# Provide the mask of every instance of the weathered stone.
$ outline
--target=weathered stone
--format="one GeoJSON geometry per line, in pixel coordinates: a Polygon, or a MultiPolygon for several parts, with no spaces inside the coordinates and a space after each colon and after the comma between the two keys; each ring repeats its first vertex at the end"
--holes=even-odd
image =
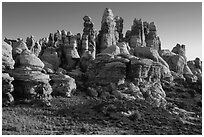
{"type": "Polygon", "coordinates": [[[171,73],[173,77],[173,81],[179,83],[179,84],[183,84],[186,80],[182,74],[177,73],[173,71],[171,71],[171,73]]]}
{"type": "Polygon", "coordinates": [[[149,47],[150,47],[159,51],[161,50],[161,43],[160,39],[157,35],[157,30],[155,25],[154,22],[149,23],[145,22],[143,22],[144,31],[146,46],[149,47]]]}
{"type": "Polygon", "coordinates": [[[193,75],[192,71],[191,70],[188,66],[187,64],[184,65],[183,74],[193,75]]]}
{"type": "Polygon", "coordinates": [[[40,55],[41,49],[41,45],[37,42],[36,41],[33,47],[31,47],[31,52],[34,53],[38,58],[39,53],[40,55]]]}
{"type": "Polygon", "coordinates": [[[120,54],[130,54],[128,49],[130,49],[129,45],[127,45],[129,44],[125,42],[121,42],[116,44],[120,49],[120,54]]]}
{"type": "Polygon", "coordinates": [[[2,73],[2,96],[3,102],[1,103],[5,104],[3,103],[8,104],[9,104],[13,102],[14,100],[14,99],[11,93],[13,92],[14,88],[12,84],[11,83],[14,79],[11,77],[10,77],[8,73],[2,73]]]}
{"type": "Polygon", "coordinates": [[[129,84],[129,88],[127,88],[131,91],[129,92],[132,92],[133,96],[137,99],[141,100],[145,100],[144,99],[143,95],[138,86],[135,86],[132,82],[130,83],[129,84]]]}
{"type": "Polygon", "coordinates": [[[129,44],[130,42],[130,47],[132,48],[139,47],[137,46],[141,47],[142,46],[141,42],[142,44],[141,38],[139,36],[135,35],[134,35],[130,37],[130,41],[129,44]]]}
{"type": "Polygon", "coordinates": [[[95,78],[96,82],[103,85],[103,84],[105,85],[111,83],[109,82],[116,83],[123,83],[125,79],[126,75],[126,68],[125,64],[124,64],[120,62],[113,62],[109,63],[105,64],[105,65],[104,69],[100,71],[100,72],[95,78]]]}
{"type": "Polygon", "coordinates": [[[45,83],[49,81],[50,79],[49,80],[49,75],[44,74],[41,72],[37,70],[32,70],[32,68],[28,67],[18,67],[20,68],[16,68],[10,72],[11,76],[13,76],[15,79],[16,80],[28,81],[37,83],[38,82],[43,82],[45,83]]]}
{"type": "Polygon", "coordinates": [[[58,68],[58,71],[57,69],[56,74],[65,74],[63,75],[67,74],[67,71],[66,70],[62,68],[58,68]]]}
{"type": "Polygon", "coordinates": [[[196,83],[198,79],[196,75],[190,74],[185,74],[183,75],[186,80],[187,83],[196,83]]]}
{"type": "Polygon", "coordinates": [[[36,100],[40,99],[44,104],[49,106],[50,104],[50,102],[52,98],[51,93],[52,93],[52,89],[49,83],[48,82],[44,83],[45,82],[39,82],[37,83],[33,81],[16,80],[16,78],[14,77],[15,79],[13,83],[14,85],[14,97],[21,99],[29,99],[33,100],[38,99],[36,100]]]}
{"type": "Polygon", "coordinates": [[[162,59],[158,53],[158,51],[152,48],[148,47],[135,47],[134,50],[134,55],[138,57],[152,59],[154,61],[159,62],[164,65],[168,68],[169,68],[169,66],[164,59],[162,59]]]}
{"type": "Polygon", "coordinates": [[[102,51],[102,53],[108,53],[106,54],[116,55],[120,54],[120,48],[116,45],[112,45],[102,51]]]}
{"type": "Polygon", "coordinates": [[[53,33],[50,33],[49,35],[48,42],[47,46],[50,47],[54,47],[54,37],[53,33]]]}
{"type": "Polygon", "coordinates": [[[123,83],[125,79],[126,75],[126,66],[124,63],[120,62],[111,62],[111,59],[115,58],[110,54],[106,54],[102,53],[96,56],[96,59],[91,62],[88,68],[87,72],[88,78],[91,81],[89,82],[94,81],[92,82],[96,83],[103,85],[107,85],[111,83],[109,82],[116,83],[123,83]]]}
{"type": "Polygon", "coordinates": [[[19,41],[12,43],[12,56],[14,60],[15,60],[17,56],[21,54],[24,50],[28,50],[28,49],[25,42],[19,41]]]}
{"type": "Polygon", "coordinates": [[[34,37],[31,35],[29,39],[29,37],[27,37],[26,42],[26,44],[29,50],[33,49],[31,48],[34,47],[35,43],[34,37]]]}
{"type": "Polygon", "coordinates": [[[117,16],[113,19],[115,19],[116,25],[116,31],[118,32],[119,36],[119,42],[123,40],[123,33],[122,35],[123,27],[123,21],[124,21],[122,17],[117,16]]]}
{"type": "Polygon", "coordinates": [[[166,96],[166,95],[160,83],[156,83],[153,85],[148,85],[150,84],[143,85],[140,89],[143,95],[144,96],[146,101],[147,101],[152,105],[156,107],[159,107],[166,108],[166,106],[167,102],[165,98],[166,96]]]}
{"type": "Polygon", "coordinates": [[[56,41],[61,40],[61,31],[59,30],[56,31],[58,32],[54,33],[54,42],[58,42],[56,41]]]}
{"type": "Polygon", "coordinates": [[[90,52],[91,51],[86,51],[80,59],[80,67],[83,72],[86,72],[91,61],[95,59],[93,57],[90,52]]]}
{"type": "Polygon", "coordinates": [[[188,61],[187,64],[191,71],[196,77],[197,75],[197,80],[198,78],[197,82],[200,84],[202,84],[202,63],[199,58],[194,59],[196,60],[188,61]]]}
{"type": "Polygon", "coordinates": [[[139,20],[135,18],[133,22],[133,24],[131,28],[131,32],[130,43],[130,47],[133,48],[139,46],[141,46],[143,43],[143,28],[141,19],[139,19],[139,20]]]}
{"type": "Polygon", "coordinates": [[[152,60],[148,59],[141,59],[133,58],[132,60],[131,58],[131,63],[130,70],[128,75],[129,75],[131,79],[138,78],[146,78],[148,77],[148,73],[153,62],[152,60]]]}
{"type": "Polygon", "coordinates": [[[20,98],[27,98],[32,100],[33,99],[37,99],[40,97],[43,102],[47,105],[50,105],[50,102],[52,89],[49,83],[50,77],[49,79],[49,75],[44,74],[41,72],[44,66],[43,62],[37,57],[32,53],[29,51],[23,51],[17,58],[17,64],[13,70],[9,71],[10,75],[14,77],[14,91],[15,97],[20,98]]]}
{"type": "Polygon", "coordinates": [[[76,84],[74,79],[67,75],[63,75],[61,74],[57,75],[55,74],[51,74],[50,76],[52,85],[52,89],[53,89],[52,95],[59,95],[63,96],[70,97],[72,92],[76,90],[76,84]]]}
{"type": "Polygon", "coordinates": [[[185,60],[187,60],[185,54],[185,45],[182,45],[178,44],[172,49],[172,53],[173,52],[177,54],[182,56],[182,58],[183,56],[185,60]]]}
{"type": "Polygon", "coordinates": [[[97,90],[91,87],[88,87],[87,89],[87,93],[89,96],[96,97],[98,96],[98,94],[97,90]]]}
{"type": "Polygon", "coordinates": [[[94,35],[95,32],[93,31],[95,31],[93,27],[94,27],[94,25],[92,21],[91,22],[91,17],[87,16],[85,16],[83,17],[84,23],[84,27],[83,31],[84,35],[90,35],[88,36],[93,35],[94,35]]]}
{"type": "Polygon", "coordinates": [[[172,55],[174,56],[170,56],[166,61],[168,63],[170,70],[171,70],[177,73],[182,75],[183,73],[184,68],[185,64],[185,59],[180,55],[172,55]]]}
{"type": "Polygon", "coordinates": [[[70,44],[68,46],[64,46],[63,49],[63,50],[65,57],[65,62],[61,62],[63,63],[63,68],[67,70],[71,70],[75,68],[80,59],[80,57],[78,53],[76,47],[77,49],[77,42],[75,37],[74,36],[70,38],[70,44]]]}
{"type": "Polygon", "coordinates": [[[2,69],[3,73],[4,71],[9,69],[13,69],[14,63],[15,63],[12,57],[12,49],[11,45],[8,44],[4,42],[2,44],[2,69]]]}
{"type": "Polygon", "coordinates": [[[116,25],[114,20],[114,16],[111,9],[107,8],[106,8],[103,15],[101,25],[101,31],[99,33],[100,44],[100,48],[99,50],[101,51],[112,45],[115,45],[116,44],[115,29],[115,25],[116,25]]]}
{"type": "Polygon", "coordinates": [[[159,53],[159,54],[164,60],[168,60],[169,57],[177,54],[174,54],[176,53],[169,51],[171,50],[165,49],[164,50],[160,50],[159,53]]]}
{"type": "Polygon", "coordinates": [[[202,73],[202,68],[201,70],[202,67],[201,62],[198,62],[197,65],[195,60],[190,60],[192,61],[188,61],[187,64],[190,69],[192,72],[192,73],[196,75],[197,74],[202,73]]]}
{"type": "Polygon", "coordinates": [[[16,66],[20,66],[31,67],[34,69],[35,68],[39,70],[43,70],[42,69],[44,66],[43,62],[34,54],[27,50],[25,50],[17,57],[16,62],[16,66]]]}
{"type": "Polygon", "coordinates": [[[49,47],[45,49],[43,54],[42,55],[41,57],[40,55],[40,59],[44,62],[45,61],[52,65],[52,67],[53,67],[55,71],[59,68],[60,63],[60,59],[57,52],[55,48],[51,47],[49,47]]]}
{"type": "Polygon", "coordinates": [[[53,65],[49,63],[46,61],[42,60],[42,61],[44,64],[44,68],[43,69],[47,72],[45,73],[51,74],[55,73],[55,71],[53,65]]]}
{"type": "Polygon", "coordinates": [[[94,28],[94,23],[92,22],[90,17],[88,16],[84,16],[83,20],[84,20],[83,38],[82,39],[82,50],[80,54],[82,57],[84,53],[88,50],[90,51],[93,58],[95,58],[96,50],[96,44],[95,40],[96,34],[96,30],[94,28]]]}

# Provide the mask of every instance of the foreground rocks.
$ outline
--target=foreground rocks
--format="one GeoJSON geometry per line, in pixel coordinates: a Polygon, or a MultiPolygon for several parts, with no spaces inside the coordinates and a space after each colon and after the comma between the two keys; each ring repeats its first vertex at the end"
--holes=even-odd
{"type": "Polygon", "coordinates": [[[2,47],[2,95],[3,99],[2,103],[5,104],[9,104],[13,103],[14,99],[12,95],[12,93],[14,89],[13,84],[11,82],[15,79],[9,75],[8,71],[14,68],[14,66],[13,68],[15,62],[14,61],[12,57],[12,49],[11,45],[7,44],[8,43],[3,42],[2,47]]]}
{"type": "Polygon", "coordinates": [[[52,74],[51,76],[50,74],[52,88],[53,90],[52,95],[56,96],[59,95],[66,97],[71,97],[72,91],[73,93],[76,89],[76,86],[75,79],[72,78],[67,75],[60,74],[56,75],[57,74],[52,74]]]}
{"type": "Polygon", "coordinates": [[[25,50],[17,57],[16,62],[17,66],[13,69],[15,70],[10,71],[10,73],[14,78],[15,79],[14,82],[13,81],[15,91],[14,92],[16,98],[31,99],[42,99],[42,100],[46,105],[50,105],[50,101],[52,97],[51,98],[52,89],[49,83],[50,80],[49,75],[45,74],[44,74],[41,72],[44,66],[43,62],[34,54],[27,50],[25,50]]]}
{"type": "Polygon", "coordinates": [[[136,100],[134,99],[146,99],[149,103],[154,105],[156,107],[165,107],[166,103],[165,97],[165,93],[163,90],[160,82],[161,78],[170,77],[172,75],[165,75],[160,73],[163,67],[163,65],[159,63],[153,61],[149,59],[144,59],[133,56],[125,56],[127,57],[116,56],[106,53],[102,53],[97,55],[95,60],[93,60],[89,67],[87,72],[88,78],[87,83],[88,87],[88,92],[93,92],[94,96],[103,96],[104,93],[108,95],[112,94],[117,97],[122,99],[123,98],[136,100]],[[95,91],[89,90],[95,88],[95,91]],[[130,83],[127,81],[133,81],[130,83]]]}

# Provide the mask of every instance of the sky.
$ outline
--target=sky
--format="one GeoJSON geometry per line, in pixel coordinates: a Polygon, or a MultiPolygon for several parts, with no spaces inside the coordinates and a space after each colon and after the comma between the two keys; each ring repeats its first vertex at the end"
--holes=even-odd
{"type": "Polygon", "coordinates": [[[167,49],[171,50],[177,43],[186,45],[186,55],[188,60],[192,60],[197,57],[202,58],[202,2],[196,2],[153,2],[106,2],[103,3],[99,2],[75,2],[77,3],[69,2],[43,2],[29,2],[25,3],[19,2],[2,2],[2,40],[5,37],[12,39],[16,39],[20,37],[25,40],[27,36],[33,35],[35,40],[39,40],[39,39],[44,37],[48,37],[49,33],[53,33],[59,30],[63,30],[70,31],[74,34],[81,33],[83,32],[83,18],[86,14],[91,17],[92,21],[95,25],[94,27],[99,31],[101,27],[101,22],[103,13],[106,7],[112,9],[114,16],[119,16],[124,19],[124,23],[123,34],[125,35],[126,31],[130,29],[133,22],[134,18],[141,18],[143,21],[154,22],[157,28],[157,33],[160,38],[162,45],[162,49],[167,49]]]}

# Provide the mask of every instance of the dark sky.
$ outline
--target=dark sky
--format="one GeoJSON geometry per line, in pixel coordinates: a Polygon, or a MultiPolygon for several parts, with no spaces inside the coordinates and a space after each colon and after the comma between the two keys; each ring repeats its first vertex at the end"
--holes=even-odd
{"type": "Polygon", "coordinates": [[[135,2],[106,2],[102,3],[98,2],[90,3],[92,2],[79,2],[75,3],[67,2],[54,2],[50,3],[46,2],[45,3],[37,2],[36,3],[32,2],[25,3],[19,2],[14,3],[8,2],[7,3],[3,2],[2,5],[2,30],[3,32],[2,37],[5,37],[15,39],[21,37],[25,40],[27,36],[34,35],[36,40],[43,37],[48,37],[50,32],[56,32],[56,30],[63,30],[70,31],[74,34],[82,32],[83,28],[83,18],[86,14],[91,17],[96,29],[99,30],[101,26],[101,21],[103,13],[105,8],[112,8],[114,16],[121,16],[124,20],[124,34],[129,29],[133,23],[134,18],[140,18],[144,21],[154,21],[157,28],[158,34],[162,42],[162,50],[167,48],[171,50],[177,43],[184,44],[186,45],[187,59],[195,59],[196,56],[202,58],[202,3],[183,2],[183,3],[174,2],[172,3],[166,2],[162,3],[154,2],[153,3],[147,2],[143,3],[135,2]]]}

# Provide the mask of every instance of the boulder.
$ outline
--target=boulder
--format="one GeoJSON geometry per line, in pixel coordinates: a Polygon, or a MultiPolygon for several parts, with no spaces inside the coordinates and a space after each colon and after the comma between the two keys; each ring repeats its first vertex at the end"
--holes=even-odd
{"type": "Polygon", "coordinates": [[[16,66],[26,66],[34,68],[35,67],[37,69],[42,70],[42,69],[44,66],[43,62],[33,53],[32,53],[28,50],[24,50],[16,59],[16,66]]]}
{"type": "Polygon", "coordinates": [[[67,97],[70,97],[72,92],[76,90],[76,86],[75,79],[74,79],[67,75],[60,74],[56,75],[57,74],[51,74],[50,76],[52,85],[52,89],[53,89],[52,95],[59,95],[67,97]]]}

